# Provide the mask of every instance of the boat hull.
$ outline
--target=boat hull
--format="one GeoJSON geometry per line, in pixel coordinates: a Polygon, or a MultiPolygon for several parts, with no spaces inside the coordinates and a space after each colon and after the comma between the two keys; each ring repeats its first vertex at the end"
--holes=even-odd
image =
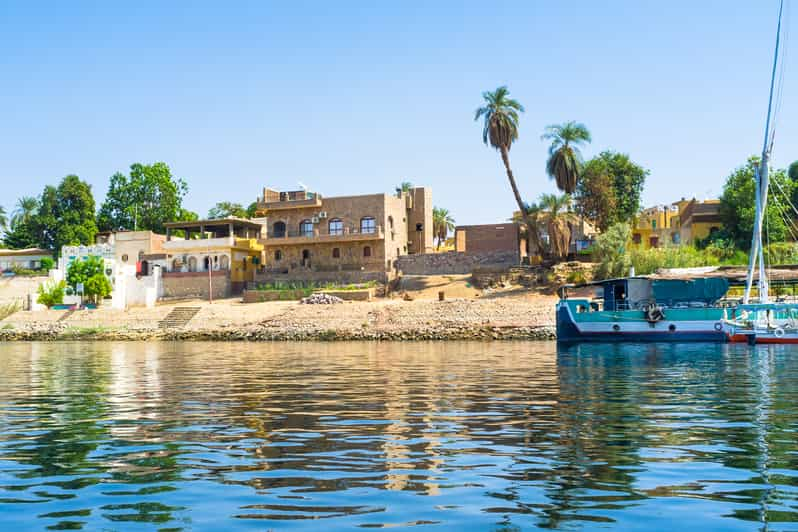
{"type": "Polygon", "coordinates": [[[618,312],[605,312],[597,311],[580,314],[577,319],[574,306],[562,300],[557,307],[557,341],[562,342],[705,342],[723,343],[729,340],[727,333],[722,322],[722,311],[718,309],[697,309],[693,311],[686,309],[677,313],[674,319],[666,319],[651,324],[643,318],[643,313],[634,311],[618,312]]]}

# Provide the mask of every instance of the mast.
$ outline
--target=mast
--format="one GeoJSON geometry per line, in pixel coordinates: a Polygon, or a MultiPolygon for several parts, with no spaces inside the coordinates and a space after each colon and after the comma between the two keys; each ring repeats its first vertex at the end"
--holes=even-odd
{"type": "Polygon", "coordinates": [[[768,287],[762,242],[762,227],[766,211],[769,183],[768,160],[773,144],[769,145],[770,129],[774,88],[779,54],[781,24],[783,9],[783,0],[780,3],[773,63],[770,86],[769,98],[762,155],[759,167],[756,173],[756,184],[755,197],[756,207],[751,249],[749,256],[749,264],[743,301],[744,305],[749,302],[753,278],[754,268],[758,261],[759,276],[758,281],[759,303],[767,303],[769,299],[768,287]]]}

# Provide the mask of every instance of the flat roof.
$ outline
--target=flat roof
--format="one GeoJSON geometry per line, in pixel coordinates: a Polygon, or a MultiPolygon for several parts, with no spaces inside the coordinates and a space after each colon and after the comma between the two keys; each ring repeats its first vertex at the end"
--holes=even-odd
{"type": "Polygon", "coordinates": [[[170,222],[163,224],[167,228],[198,228],[202,226],[208,227],[234,225],[260,229],[263,224],[242,218],[230,217],[231,218],[210,219],[193,221],[175,222],[170,222]]]}
{"type": "Polygon", "coordinates": [[[52,252],[48,250],[40,248],[28,248],[24,249],[0,249],[0,256],[18,256],[41,255],[45,255],[52,256],[52,252]]]}

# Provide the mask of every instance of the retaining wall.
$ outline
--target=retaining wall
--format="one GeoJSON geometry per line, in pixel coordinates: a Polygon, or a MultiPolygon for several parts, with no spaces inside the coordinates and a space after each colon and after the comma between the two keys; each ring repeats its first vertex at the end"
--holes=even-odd
{"type": "Polygon", "coordinates": [[[400,257],[397,262],[397,267],[404,275],[425,275],[470,274],[475,268],[496,267],[510,267],[517,266],[520,261],[520,253],[513,251],[504,250],[495,252],[474,254],[459,252],[453,252],[409,255],[400,257]]]}
{"type": "MultiPolygon", "coordinates": [[[[169,299],[198,298],[203,299],[208,299],[209,282],[208,272],[171,272],[162,274],[162,299],[169,299]]],[[[230,297],[231,293],[231,283],[228,271],[214,271],[211,276],[212,282],[213,298],[218,299],[230,297]]]]}

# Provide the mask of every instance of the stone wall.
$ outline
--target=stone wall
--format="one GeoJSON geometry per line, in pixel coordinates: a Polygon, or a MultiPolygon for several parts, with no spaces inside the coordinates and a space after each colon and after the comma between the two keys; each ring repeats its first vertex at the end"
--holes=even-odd
{"type": "MultiPolygon", "coordinates": [[[[173,299],[194,298],[207,299],[209,286],[208,272],[164,272],[162,276],[162,299],[173,299]]],[[[230,297],[231,293],[231,285],[229,272],[215,270],[212,274],[213,299],[220,299],[230,297]]]]}
{"type": "Polygon", "coordinates": [[[521,255],[525,255],[524,242],[521,238],[520,224],[514,223],[505,223],[501,224],[493,224],[458,226],[455,230],[456,251],[479,255],[505,251],[516,251],[521,255]]]}
{"type": "Polygon", "coordinates": [[[321,284],[355,284],[371,282],[386,283],[390,280],[389,272],[381,271],[365,271],[361,270],[339,271],[315,271],[303,269],[296,269],[287,273],[271,272],[260,272],[256,274],[254,283],[278,283],[307,282],[321,284]]]}
{"type": "Polygon", "coordinates": [[[27,304],[28,295],[31,293],[34,303],[37,297],[37,290],[40,284],[47,282],[48,276],[12,276],[10,277],[0,276],[0,305],[16,302],[25,305],[27,304]]]}
{"type": "Polygon", "coordinates": [[[519,265],[519,256],[517,251],[500,251],[491,253],[471,254],[456,252],[421,254],[402,256],[397,262],[397,267],[404,275],[427,275],[470,274],[474,268],[495,267],[511,267],[519,265]]]}

